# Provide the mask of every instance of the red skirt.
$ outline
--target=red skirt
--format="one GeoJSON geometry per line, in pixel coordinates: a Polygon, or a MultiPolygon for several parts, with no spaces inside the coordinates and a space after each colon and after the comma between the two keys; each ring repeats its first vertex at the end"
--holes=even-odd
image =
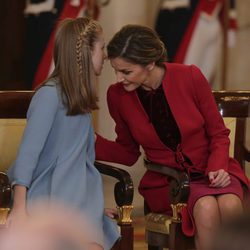
{"type": "Polygon", "coordinates": [[[231,179],[231,183],[226,187],[221,188],[217,188],[209,187],[210,183],[208,178],[206,177],[193,181],[191,181],[190,186],[190,193],[187,205],[187,209],[184,209],[182,213],[182,228],[184,233],[188,236],[193,236],[195,232],[195,225],[193,215],[193,209],[196,202],[196,201],[204,196],[215,196],[225,194],[234,194],[239,197],[242,202],[243,198],[243,189],[241,184],[239,180],[235,177],[231,175],[230,174],[231,179]]]}
{"type": "MultiPolygon", "coordinates": [[[[195,225],[193,215],[193,208],[197,200],[204,196],[212,195],[215,196],[223,194],[234,194],[238,196],[243,201],[243,190],[240,180],[230,174],[231,179],[231,183],[227,187],[221,188],[217,188],[209,187],[210,183],[208,177],[203,177],[196,180],[192,180],[190,183],[190,193],[187,205],[187,207],[183,209],[182,214],[182,226],[184,234],[188,236],[193,236],[195,232],[195,225]]],[[[146,188],[139,189],[139,191],[145,199],[147,204],[152,212],[159,213],[164,213],[172,216],[172,210],[170,206],[169,195],[169,186],[165,184],[166,185],[161,185],[157,187],[152,188],[152,187],[148,189],[146,188]]]]}

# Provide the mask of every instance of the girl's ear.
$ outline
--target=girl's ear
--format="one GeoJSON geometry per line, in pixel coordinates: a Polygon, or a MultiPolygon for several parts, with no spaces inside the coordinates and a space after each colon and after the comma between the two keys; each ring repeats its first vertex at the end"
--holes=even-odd
{"type": "Polygon", "coordinates": [[[153,62],[149,64],[146,66],[146,69],[150,71],[154,68],[155,64],[155,62],[153,62]]]}

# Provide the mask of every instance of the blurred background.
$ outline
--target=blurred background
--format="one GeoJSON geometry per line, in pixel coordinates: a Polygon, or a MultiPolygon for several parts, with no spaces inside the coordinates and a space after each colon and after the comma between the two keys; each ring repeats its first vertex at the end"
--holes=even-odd
{"type": "MultiPolygon", "coordinates": [[[[250,0],[135,0],[0,0],[0,90],[33,89],[47,77],[53,67],[51,55],[53,47],[53,35],[58,21],[68,17],[75,17],[85,15],[91,16],[99,21],[103,28],[107,43],[114,33],[127,24],[138,24],[150,26],[157,31],[166,45],[170,61],[188,64],[195,64],[201,68],[213,89],[250,90],[249,74],[250,70],[250,0]]],[[[114,129],[114,124],[108,112],[106,101],[106,94],[108,86],[116,81],[115,75],[107,60],[102,74],[98,81],[100,110],[94,113],[94,120],[96,131],[106,137],[111,139],[115,138],[114,129]]],[[[132,174],[136,189],[144,170],[141,158],[132,168],[124,167],[132,174]]],[[[136,191],[134,202],[134,215],[143,214],[143,201],[136,191]]],[[[105,185],[106,200],[107,206],[115,206],[111,198],[113,194],[112,185],[105,185]]],[[[105,184],[110,184],[114,180],[104,179],[105,184]]]]}

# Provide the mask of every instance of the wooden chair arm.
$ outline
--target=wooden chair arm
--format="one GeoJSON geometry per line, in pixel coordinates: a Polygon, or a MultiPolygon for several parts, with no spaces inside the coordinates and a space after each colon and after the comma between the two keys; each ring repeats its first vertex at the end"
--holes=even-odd
{"type": "Polygon", "coordinates": [[[8,176],[4,172],[0,172],[0,208],[9,208],[11,200],[11,186],[9,182],[8,176]]]}
{"type": "Polygon", "coordinates": [[[4,227],[5,226],[9,211],[10,211],[11,195],[11,185],[9,184],[9,180],[7,175],[3,172],[0,172],[0,228],[4,227]]]}
{"type": "Polygon", "coordinates": [[[122,169],[113,166],[98,162],[95,162],[95,165],[99,172],[105,175],[107,175],[116,178],[119,182],[116,183],[114,189],[114,193],[116,204],[121,207],[122,206],[126,206],[131,205],[133,201],[134,191],[133,182],[128,172],[122,169]]]}
{"type": "Polygon", "coordinates": [[[183,171],[172,168],[168,166],[152,162],[146,159],[144,159],[144,164],[147,169],[151,171],[159,173],[165,175],[169,178],[170,178],[170,202],[173,204],[183,203],[187,203],[187,202],[189,195],[190,190],[190,186],[189,182],[190,182],[188,174],[183,171]]]}
{"type": "Polygon", "coordinates": [[[244,150],[244,155],[245,153],[244,159],[248,162],[250,162],[250,150],[245,147],[244,150]]]}
{"type": "Polygon", "coordinates": [[[26,117],[26,115],[31,99],[35,92],[33,91],[0,91],[0,108],[1,106],[0,113],[0,118],[4,118],[5,119],[10,118],[15,118],[13,119],[21,118],[22,119],[26,117]]]}
{"type": "Polygon", "coordinates": [[[133,236],[133,231],[131,215],[133,207],[132,204],[133,200],[134,192],[133,182],[128,172],[127,171],[113,166],[98,162],[95,162],[95,165],[99,172],[105,175],[107,175],[115,178],[119,181],[115,184],[114,191],[114,195],[117,206],[118,214],[118,220],[117,218],[118,225],[122,226],[121,229],[121,233],[126,235],[129,234],[131,239],[133,236]]]}

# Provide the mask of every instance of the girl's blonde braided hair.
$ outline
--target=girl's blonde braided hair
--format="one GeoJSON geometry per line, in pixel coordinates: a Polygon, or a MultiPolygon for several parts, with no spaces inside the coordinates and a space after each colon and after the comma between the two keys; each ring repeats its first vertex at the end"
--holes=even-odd
{"type": "Polygon", "coordinates": [[[60,25],[56,35],[54,53],[55,69],[50,77],[58,79],[58,85],[60,85],[62,91],[63,101],[68,110],[68,115],[74,115],[89,112],[94,109],[98,109],[97,102],[98,101],[97,94],[91,52],[102,30],[100,24],[93,19],[82,17],[83,18],[69,19],[65,19],[60,25]]]}

